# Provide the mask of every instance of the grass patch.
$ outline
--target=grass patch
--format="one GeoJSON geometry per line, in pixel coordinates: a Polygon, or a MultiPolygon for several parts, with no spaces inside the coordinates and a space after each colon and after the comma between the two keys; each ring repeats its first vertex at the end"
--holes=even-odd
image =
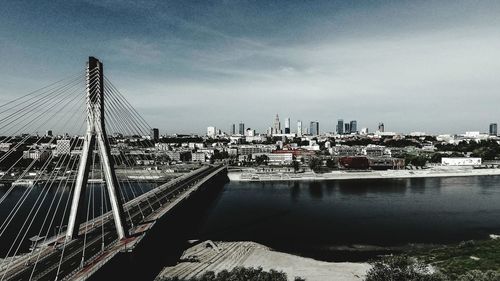
{"type": "Polygon", "coordinates": [[[500,239],[489,239],[491,240],[469,241],[462,242],[457,245],[449,245],[431,249],[423,249],[409,250],[408,255],[413,256],[423,262],[431,265],[439,269],[440,272],[452,278],[455,278],[463,274],[472,270],[478,270],[483,271],[492,270],[496,271],[500,269],[500,239]]]}

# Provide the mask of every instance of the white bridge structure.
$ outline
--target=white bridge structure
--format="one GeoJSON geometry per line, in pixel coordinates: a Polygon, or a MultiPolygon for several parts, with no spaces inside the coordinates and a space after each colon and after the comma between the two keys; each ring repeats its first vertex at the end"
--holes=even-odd
{"type": "Polygon", "coordinates": [[[78,236],[78,210],[83,201],[82,193],[86,188],[90,170],[90,159],[97,140],[99,155],[102,160],[103,171],[107,189],[109,195],[116,229],[119,239],[125,238],[123,202],[118,195],[118,183],[114,169],[114,164],[110,154],[110,147],[105,127],[105,119],[104,108],[105,102],[104,93],[103,66],[101,62],[94,57],[90,57],[87,66],[87,94],[86,98],[87,108],[87,128],[83,144],[73,197],[66,236],[68,240],[78,236]]]}
{"type": "Polygon", "coordinates": [[[102,61],[90,56],[86,69],[26,95],[5,102],[0,96],[0,280],[85,280],[121,252],[133,251],[142,239],[159,220],[186,199],[200,190],[209,187],[213,178],[225,173],[227,167],[220,165],[206,165],[194,164],[178,173],[166,172],[167,157],[155,148],[156,140],[149,137],[151,128],[141,116],[104,74],[102,61]],[[149,168],[137,163],[153,163],[149,168]]]}

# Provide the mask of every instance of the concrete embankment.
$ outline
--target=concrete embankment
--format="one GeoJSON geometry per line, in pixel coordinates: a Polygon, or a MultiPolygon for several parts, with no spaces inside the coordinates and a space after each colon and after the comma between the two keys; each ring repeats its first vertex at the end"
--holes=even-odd
{"type": "Polygon", "coordinates": [[[230,270],[237,266],[248,267],[261,267],[267,271],[272,269],[285,272],[289,280],[294,280],[295,277],[302,277],[309,281],[354,281],[363,280],[366,273],[369,269],[370,265],[366,263],[355,263],[345,262],[339,263],[325,262],[284,253],[278,252],[257,243],[251,242],[219,242],[205,241],[189,248],[184,252],[179,261],[175,266],[165,267],[155,280],[159,280],[170,277],[177,277],[181,280],[199,276],[208,271],[219,272],[223,270],[230,270]]]}
{"type": "Polygon", "coordinates": [[[233,171],[228,172],[228,176],[231,181],[306,181],[329,180],[369,179],[413,178],[448,177],[486,176],[491,176],[500,175],[500,169],[496,168],[480,169],[474,169],[470,167],[462,168],[456,168],[440,167],[418,170],[409,170],[363,171],[335,171],[328,173],[324,173],[320,174],[312,172],[300,173],[285,173],[269,172],[263,173],[255,172],[251,170],[233,171]]]}

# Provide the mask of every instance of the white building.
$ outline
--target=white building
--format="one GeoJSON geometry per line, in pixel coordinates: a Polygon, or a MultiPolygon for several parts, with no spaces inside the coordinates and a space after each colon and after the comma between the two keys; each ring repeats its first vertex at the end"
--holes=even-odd
{"type": "Polygon", "coordinates": [[[252,157],[255,161],[255,158],[262,155],[266,155],[268,158],[268,164],[271,165],[287,165],[292,163],[293,161],[293,154],[291,153],[255,153],[257,154],[252,154],[252,157]]]}
{"type": "Polygon", "coordinates": [[[259,153],[269,153],[276,149],[276,145],[240,145],[242,146],[238,146],[238,151],[240,155],[245,155],[259,153]]]}
{"type": "Polygon", "coordinates": [[[329,149],[330,154],[336,156],[355,156],[360,154],[361,150],[359,147],[353,146],[342,145],[338,145],[329,149]]]}
{"type": "Polygon", "coordinates": [[[190,149],[196,149],[194,148],[200,149],[205,148],[205,144],[203,143],[189,143],[188,146],[190,149]]]}
{"type": "Polygon", "coordinates": [[[466,132],[464,136],[468,138],[476,138],[480,136],[480,132],[478,131],[470,131],[466,132]]]}
{"type": "Polygon", "coordinates": [[[25,159],[44,160],[48,158],[50,156],[51,152],[52,151],[43,151],[39,150],[35,149],[37,150],[29,150],[23,151],[23,158],[25,159]]]}
{"type": "Polygon", "coordinates": [[[380,157],[384,156],[385,148],[384,146],[374,145],[368,145],[362,150],[362,154],[367,156],[368,157],[380,157]]]}
{"type": "Polygon", "coordinates": [[[0,143],[0,151],[5,152],[9,151],[12,145],[11,143],[0,143]]]}
{"type": "Polygon", "coordinates": [[[161,151],[168,151],[170,148],[169,144],[165,143],[155,143],[155,146],[156,150],[161,151]]]}
{"type": "Polygon", "coordinates": [[[267,140],[267,136],[263,135],[256,135],[252,136],[247,136],[245,137],[245,141],[249,143],[256,142],[263,142],[267,140]]]}
{"type": "Polygon", "coordinates": [[[470,157],[471,158],[465,157],[457,157],[451,158],[447,157],[443,157],[441,161],[442,166],[443,165],[450,166],[470,166],[481,165],[482,161],[482,159],[477,157],[478,158],[470,157]]]}
{"type": "Polygon", "coordinates": [[[205,153],[201,152],[196,152],[191,154],[191,161],[196,162],[205,162],[206,158],[206,157],[205,153]]]}
{"type": "Polygon", "coordinates": [[[254,137],[256,134],[255,130],[251,129],[252,128],[247,128],[245,132],[245,136],[250,137],[254,137]]]}
{"type": "Polygon", "coordinates": [[[207,128],[207,136],[210,137],[215,137],[217,133],[216,127],[210,126],[208,127],[207,128]]]}

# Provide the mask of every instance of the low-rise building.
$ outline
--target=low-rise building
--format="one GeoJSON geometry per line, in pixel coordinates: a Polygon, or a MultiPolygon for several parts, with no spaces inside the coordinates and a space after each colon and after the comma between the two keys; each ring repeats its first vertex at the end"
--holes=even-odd
{"type": "Polygon", "coordinates": [[[293,161],[293,154],[291,153],[255,153],[257,154],[252,154],[252,159],[255,160],[257,156],[258,157],[264,155],[268,157],[268,164],[271,165],[288,165],[292,163],[293,161]]]}
{"type": "Polygon", "coordinates": [[[9,151],[12,145],[12,143],[0,143],[0,150],[1,152],[5,152],[9,151]]]}
{"type": "Polygon", "coordinates": [[[191,154],[191,152],[189,151],[166,151],[165,155],[166,154],[172,161],[189,161],[191,154]]]}
{"type": "Polygon", "coordinates": [[[192,153],[191,154],[191,161],[196,162],[204,162],[206,161],[206,157],[205,153],[201,152],[194,152],[192,153]]]}
{"type": "Polygon", "coordinates": [[[442,165],[451,166],[472,166],[481,165],[482,163],[482,159],[478,157],[444,157],[440,160],[442,165]]]}
{"type": "Polygon", "coordinates": [[[344,145],[340,145],[338,146],[334,146],[329,149],[330,154],[334,156],[340,156],[338,157],[349,156],[355,156],[360,154],[361,150],[359,147],[344,145]]]}
{"type": "Polygon", "coordinates": [[[377,170],[383,170],[392,169],[396,170],[405,168],[405,159],[401,158],[382,157],[379,157],[375,158],[369,158],[368,161],[370,169],[377,170]]]}
{"type": "Polygon", "coordinates": [[[369,145],[363,149],[363,154],[370,158],[375,157],[382,157],[384,156],[385,148],[384,146],[369,145]]]}
{"type": "Polygon", "coordinates": [[[33,150],[29,150],[23,151],[23,157],[24,159],[28,159],[41,160],[41,161],[45,160],[51,155],[51,151],[50,150],[46,150],[42,151],[37,149],[33,150]]]}
{"type": "Polygon", "coordinates": [[[241,155],[246,155],[258,153],[269,153],[276,149],[276,146],[274,145],[242,145],[238,147],[238,153],[241,155]]]}

